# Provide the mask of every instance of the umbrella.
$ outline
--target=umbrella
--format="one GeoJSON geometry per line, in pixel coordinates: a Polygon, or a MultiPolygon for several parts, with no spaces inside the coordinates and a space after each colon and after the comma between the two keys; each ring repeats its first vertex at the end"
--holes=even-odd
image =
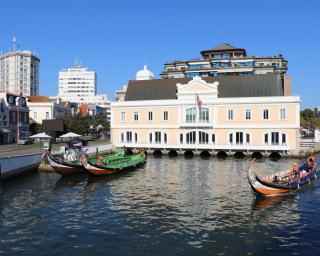
{"type": "Polygon", "coordinates": [[[99,130],[104,129],[104,127],[100,124],[95,128],[99,130]]]}
{"type": "Polygon", "coordinates": [[[81,137],[81,135],[71,132],[65,134],[61,136],[59,137],[61,138],[70,138],[81,137]]]}
{"type": "Polygon", "coordinates": [[[32,138],[36,138],[43,139],[49,138],[47,139],[51,138],[52,138],[52,137],[48,135],[44,132],[36,134],[28,137],[32,138]]]}
{"type": "Polygon", "coordinates": [[[40,145],[40,152],[41,150],[41,139],[48,139],[52,138],[52,137],[48,135],[44,132],[36,134],[28,137],[32,138],[36,138],[34,139],[38,138],[40,142],[39,147],[40,145]]]}

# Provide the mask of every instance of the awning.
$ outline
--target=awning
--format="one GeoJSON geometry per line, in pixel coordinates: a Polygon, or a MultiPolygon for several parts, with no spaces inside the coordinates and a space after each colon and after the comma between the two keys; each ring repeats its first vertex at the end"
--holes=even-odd
{"type": "Polygon", "coordinates": [[[11,133],[12,131],[7,128],[0,128],[0,133],[11,133]]]}

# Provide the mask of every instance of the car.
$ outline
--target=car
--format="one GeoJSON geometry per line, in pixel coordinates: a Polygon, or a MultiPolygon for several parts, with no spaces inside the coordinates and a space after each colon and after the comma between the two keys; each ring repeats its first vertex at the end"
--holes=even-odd
{"type": "Polygon", "coordinates": [[[83,139],[77,138],[73,138],[75,139],[70,140],[68,144],[68,147],[71,148],[79,148],[83,146],[87,146],[88,145],[88,141],[87,141],[83,139]]]}
{"type": "Polygon", "coordinates": [[[24,139],[19,139],[17,143],[19,145],[24,145],[33,144],[33,139],[31,138],[22,138],[24,139]]]}

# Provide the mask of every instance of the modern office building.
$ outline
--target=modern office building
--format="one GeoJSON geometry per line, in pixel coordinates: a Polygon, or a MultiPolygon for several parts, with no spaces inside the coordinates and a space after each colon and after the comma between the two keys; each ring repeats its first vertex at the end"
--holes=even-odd
{"type": "Polygon", "coordinates": [[[81,104],[98,105],[106,110],[107,116],[110,116],[110,102],[106,94],[97,94],[97,77],[95,71],[89,71],[87,67],[84,67],[77,63],[76,63],[74,67],[65,69],[62,69],[59,73],[59,92],[58,97],[70,102],[81,104]]]}
{"type": "Polygon", "coordinates": [[[124,101],[112,102],[111,107],[111,123],[112,143],[119,148],[124,145],[128,148],[137,149],[143,147],[148,150],[166,152],[206,152],[212,154],[226,153],[231,154],[257,153],[264,154],[278,153],[283,154],[298,152],[299,146],[300,111],[300,98],[296,96],[286,95],[288,84],[282,79],[281,74],[272,72],[272,74],[246,75],[236,76],[220,75],[213,77],[202,77],[198,76],[191,78],[137,80],[129,81],[124,101]]]}
{"type": "Polygon", "coordinates": [[[247,53],[245,49],[234,47],[229,44],[223,43],[212,49],[201,51],[201,58],[194,59],[183,61],[178,60],[170,62],[164,64],[164,71],[160,74],[162,78],[166,79],[177,78],[191,78],[195,76],[208,77],[222,75],[241,75],[264,74],[279,74],[283,75],[286,74],[287,68],[287,60],[282,55],[261,57],[247,55],[247,53]]]}
{"type": "Polygon", "coordinates": [[[0,89],[7,92],[17,94],[23,96],[33,96],[39,94],[39,71],[40,61],[39,57],[34,54],[28,50],[16,50],[15,43],[15,38],[13,50],[6,53],[0,55],[0,89]]]}

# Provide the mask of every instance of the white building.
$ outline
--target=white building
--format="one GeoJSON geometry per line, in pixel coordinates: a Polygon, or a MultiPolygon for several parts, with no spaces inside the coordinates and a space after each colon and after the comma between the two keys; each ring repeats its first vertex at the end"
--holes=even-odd
{"type": "MultiPolygon", "coordinates": [[[[0,90],[24,96],[31,96],[39,94],[39,68],[40,60],[38,56],[34,55],[31,51],[25,50],[21,51],[19,50],[15,50],[15,46],[13,51],[8,52],[0,55],[0,90]]],[[[14,43],[15,45],[15,38],[14,43]]]]}
{"type": "Polygon", "coordinates": [[[71,114],[71,110],[70,105],[68,102],[63,102],[58,98],[54,100],[49,98],[45,96],[29,96],[28,99],[27,105],[29,108],[29,117],[33,119],[34,121],[38,123],[42,123],[43,120],[48,119],[55,119],[61,117],[65,115],[69,115],[71,114]]]}
{"type": "Polygon", "coordinates": [[[62,69],[59,73],[59,93],[58,97],[64,100],[80,104],[92,104],[97,105],[106,109],[107,115],[110,115],[110,102],[105,94],[97,94],[97,77],[95,71],[89,71],[87,67],[83,67],[77,63],[73,68],[62,69]]]}

